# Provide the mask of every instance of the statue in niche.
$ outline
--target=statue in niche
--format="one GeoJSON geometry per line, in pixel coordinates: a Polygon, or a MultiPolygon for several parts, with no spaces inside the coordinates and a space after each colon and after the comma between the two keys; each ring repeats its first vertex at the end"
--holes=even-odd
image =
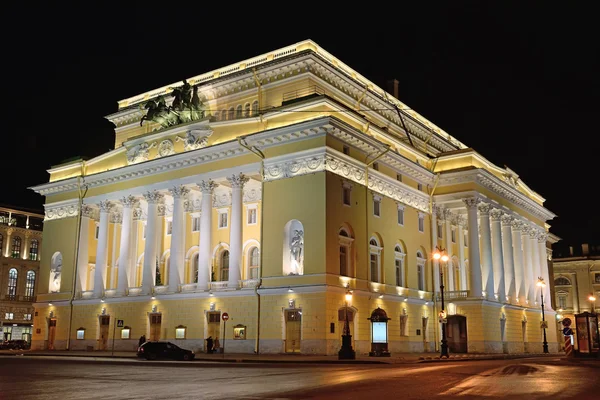
{"type": "Polygon", "coordinates": [[[62,255],[58,254],[55,258],[52,263],[52,267],[50,273],[50,293],[56,293],[60,292],[61,279],[62,261],[62,255]]]}
{"type": "Polygon", "coordinates": [[[291,270],[290,275],[303,275],[303,249],[304,245],[303,236],[303,230],[295,230],[290,242],[290,262],[291,270]]]}

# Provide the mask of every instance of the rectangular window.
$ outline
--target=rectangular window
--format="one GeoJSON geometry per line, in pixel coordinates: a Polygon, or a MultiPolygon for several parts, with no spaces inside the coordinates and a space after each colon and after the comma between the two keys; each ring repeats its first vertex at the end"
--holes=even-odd
{"type": "Polygon", "coordinates": [[[567,309],[567,297],[562,295],[559,295],[558,302],[559,309],[567,309]]]}
{"type": "Polygon", "coordinates": [[[378,271],[378,255],[376,254],[371,254],[370,257],[371,280],[373,282],[379,282],[378,271]]]}
{"type": "Polygon", "coordinates": [[[408,316],[406,315],[400,315],[400,336],[408,336],[408,316]]]}
{"type": "Polygon", "coordinates": [[[27,321],[33,320],[32,319],[32,314],[24,314],[24,315],[23,319],[27,321]]]}
{"type": "Polygon", "coordinates": [[[457,229],[453,228],[451,230],[451,237],[452,243],[456,243],[456,230],[457,229]]]}
{"type": "Polygon", "coordinates": [[[380,214],[380,202],[381,201],[375,200],[373,202],[373,212],[374,216],[378,217],[382,216],[380,214]]]}
{"type": "Polygon", "coordinates": [[[192,220],[192,231],[195,232],[199,232],[200,230],[200,217],[193,217],[192,220]]]}
{"type": "Polygon", "coordinates": [[[351,205],[351,199],[350,194],[351,196],[351,191],[349,187],[343,187],[343,204],[349,206],[351,205]]]}
{"type": "Polygon", "coordinates": [[[85,338],[85,329],[78,329],[76,339],[79,340],[84,340],[85,338]]]}
{"type": "Polygon", "coordinates": [[[397,213],[397,221],[398,225],[404,226],[404,208],[398,208],[397,213]]]}
{"type": "Polygon", "coordinates": [[[395,260],[396,286],[403,287],[402,265],[402,260],[398,259],[395,260]]]}
{"type": "Polygon", "coordinates": [[[171,235],[172,233],[172,221],[167,221],[167,235],[171,235]]]}
{"type": "Polygon", "coordinates": [[[247,224],[249,225],[253,225],[257,223],[257,209],[255,208],[249,208],[247,211],[247,224]]]}
{"type": "Polygon", "coordinates": [[[177,327],[176,330],[175,334],[176,333],[175,338],[178,339],[185,339],[186,337],[185,333],[186,329],[185,327],[177,327]]]}
{"type": "Polygon", "coordinates": [[[402,176],[401,174],[397,174],[396,177],[397,181],[402,182],[402,176]]]}
{"type": "Polygon", "coordinates": [[[440,239],[444,238],[443,237],[443,229],[442,224],[438,224],[437,227],[437,237],[440,239]]]}
{"type": "Polygon", "coordinates": [[[419,215],[418,224],[418,228],[420,233],[424,232],[424,217],[423,215],[419,215]]]}
{"type": "Polygon", "coordinates": [[[130,328],[128,327],[126,327],[121,330],[121,339],[130,339],[130,328]]]}
{"type": "Polygon", "coordinates": [[[376,162],[372,164],[374,170],[379,171],[379,164],[376,162]]]}
{"type": "Polygon", "coordinates": [[[13,320],[14,318],[14,314],[12,312],[8,313],[9,312],[5,313],[5,319],[9,320],[13,320]]]}
{"type": "Polygon", "coordinates": [[[421,183],[419,183],[417,188],[418,188],[419,191],[422,191],[423,187],[421,183]]]}
{"type": "Polygon", "coordinates": [[[343,148],[343,154],[348,155],[349,155],[350,150],[349,147],[350,146],[344,145],[343,148]]]}
{"type": "Polygon", "coordinates": [[[227,228],[228,224],[228,213],[226,212],[220,212],[219,215],[219,223],[218,227],[221,228],[227,228]]]}
{"type": "Polygon", "coordinates": [[[5,326],[2,328],[4,340],[8,340],[7,341],[12,339],[12,327],[9,327],[5,326]]]}
{"type": "Polygon", "coordinates": [[[424,266],[422,265],[418,265],[417,268],[418,287],[418,290],[424,290],[424,277],[423,270],[424,266]]]}
{"type": "Polygon", "coordinates": [[[211,323],[220,323],[220,313],[208,313],[208,322],[211,323]]]}
{"type": "Polygon", "coordinates": [[[96,226],[95,229],[95,239],[97,240],[99,237],[99,226],[96,226]]]}
{"type": "Polygon", "coordinates": [[[346,246],[341,246],[339,247],[340,255],[340,275],[344,276],[348,276],[347,269],[347,263],[348,253],[347,255],[348,250],[346,246]]]}

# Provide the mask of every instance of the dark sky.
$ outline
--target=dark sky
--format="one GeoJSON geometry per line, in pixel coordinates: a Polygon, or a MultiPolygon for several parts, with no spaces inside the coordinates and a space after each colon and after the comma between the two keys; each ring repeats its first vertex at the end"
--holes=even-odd
{"type": "Polygon", "coordinates": [[[595,11],[571,2],[502,2],[454,2],[411,2],[394,2],[382,9],[357,9],[350,6],[327,9],[323,4],[306,3],[301,7],[318,7],[317,15],[298,7],[295,13],[287,11],[291,4],[277,8],[250,2],[245,9],[223,4],[221,9],[210,8],[215,4],[194,1],[195,6],[184,6],[181,1],[152,6],[150,2],[90,6],[106,2],[83,2],[84,6],[50,4],[37,7],[28,2],[2,7],[2,73],[4,80],[2,139],[4,143],[1,203],[42,210],[43,198],[26,187],[48,181],[47,168],[73,156],[96,156],[112,148],[114,140],[113,126],[102,117],[116,111],[119,100],[309,38],[383,88],[387,79],[398,78],[402,101],[499,166],[508,165],[532,188],[547,199],[545,206],[559,216],[551,222],[553,232],[568,242],[600,242],[600,216],[597,206],[599,131],[597,121],[600,89],[599,34],[595,11]]]}

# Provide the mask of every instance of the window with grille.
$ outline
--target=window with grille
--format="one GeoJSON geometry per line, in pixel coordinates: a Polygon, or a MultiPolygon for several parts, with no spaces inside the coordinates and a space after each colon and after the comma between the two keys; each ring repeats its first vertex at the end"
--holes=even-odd
{"type": "Polygon", "coordinates": [[[558,308],[561,309],[567,309],[567,295],[565,294],[559,294],[558,299],[558,308]]]}
{"type": "Polygon", "coordinates": [[[452,228],[451,233],[451,241],[454,243],[456,243],[456,229],[454,228],[452,228]]]}
{"type": "Polygon", "coordinates": [[[15,258],[20,258],[21,248],[22,241],[20,237],[15,237],[13,238],[12,247],[12,257],[15,258]]]}
{"type": "Polygon", "coordinates": [[[402,268],[402,260],[400,259],[396,259],[395,262],[396,282],[396,286],[404,287],[402,268]]]}
{"type": "Polygon", "coordinates": [[[349,206],[351,205],[351,189],[348,187],[343,187],[343,204],[349,206]]]}
{"type": "Polygon", "coordinates": [[[399,207],[397,210],[397,224],[403,226],[404,224],[404,209],[403,207],[399,207]]]}
{"type": "Polygon", "coordinates": [[[220,212],[219,215],[219,228],[227,228],[228,224],[228,213],[226,212],[220,212]]]}
{"type": "Polygon", "coordinates": [[[171,235],[172,233],[172,221],[167,221],[167,235],[171,235]]]}
{"type": "Polygon", "coordinates": [[[249,273],[249,279],[258,279],[259,271],[260,255],[259,250],[257,247],[253,247],[250,251],[249,256],[250,254],[249,273]]]}
{"type": "Polygon", "coordinates": [[[200,217],[193,217],[192,220],[192,230],[193,232],[197,232],[200,231],[200,217]]]}
{"type": "Polygon", "coordinates": [[[15,300],[16,298],[17,284],[18,273],[16,268],[11,268],[9,271],[8,285],[7,298],[9,300],[15,300]]]}
{"type": "Polygon", "coordinates": [[[39,243],[37,239],[33,239],[30,244],[29,255],[29,259],[35,261],[39,260],[38,259],[38,253],[39,243]]]}
{"type": "Polygon", "coordinates": [[[247,102],[244,106],[244,117],[249,117],[250,115],[250,104],[248,103],[247,102]]]}
{"type": "Polygon", "coordinates": [[[221,281],[228,281],[229,275],[229,251],[226,250],[222,252],[221,259],[221,281]]]}
{"type": "Polygon", "coordinates": [[[252,116],[256,116],[258,113],[259,109],[259,105],[257,100],[252,103],[252,116]]]}
{"type": "Polygon", "coordinates": [[[420,290],[424,290],[424,267],[423,265],[419,265],[418,264],[417,269],[418,289],[420,290]]]}
{"type": "Polygon", "coordinates": [[[220,323],[221,318],[220,320],[221,315],[220,313],[210,312],[212,313],[208,313],[208,322],[211,323],[220,323]]]}
{"type": "Polygon", "coordinates": [[[339,248],[340,256],[339,261],[340,259],[340,275],[344,276],[348,276],[348,267],[347,269],[348,263],[348,248],[345,246],[340,246],[339,248]]]}
{"type": "Polygon", "coordinates": [[[34,296],[34,293],[36,276],[35,272],[31,270],[27,272],[26,278],[25,297],[25,301],[32,301],[34,296]]]}
{"type": "Polygon", "coordinates": [[[420,233],[424,232],[424,215],[420,214],[419,216],[418,223],[418,227],[420,233]]]}
{"type": "Polygon", "coordinates": [[[299,311],[288,311],[287,314],[287,321],[300,321],[301,319],[301,312],[299,311]]]}
{"type": "Polygon", "coordinates": [[[376,199],[374,199],[373,202],[373,212],[374,216],[379,217],[380,217],[381,212],[380,211],[380,200],[376,199]]]}
{"type": "Polygon", "coordinates": [[[237,119],[242,117],[242,106],[241,104],[236,107],[236,111],[235,118],[237,119]]]}
{"type": "Polygon", "coordinates": [[[256,224],[257,220],[257,209],[255,208],[249,208],[247,211],[247,224],[250,225],[256,224]]]}

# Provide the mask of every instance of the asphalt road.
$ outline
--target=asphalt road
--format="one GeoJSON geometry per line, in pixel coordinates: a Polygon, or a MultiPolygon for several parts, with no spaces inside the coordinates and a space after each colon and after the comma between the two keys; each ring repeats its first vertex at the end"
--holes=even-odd
{"type": "Polygon", "coordinates": [[[145,399],[312,399],[344,400],[361,399],[420,399],[460,397],[466,399],[494,398],[531,399],[600,399],[600,363],[592,366],[563,362],[558,358],[505,360],[383,365],[320,365],[189,363],[179,363],[116,360],[104,359],[12,356],[0,358],[0,400],[9,399],[31,400],[36,399],[145,399]]]}

